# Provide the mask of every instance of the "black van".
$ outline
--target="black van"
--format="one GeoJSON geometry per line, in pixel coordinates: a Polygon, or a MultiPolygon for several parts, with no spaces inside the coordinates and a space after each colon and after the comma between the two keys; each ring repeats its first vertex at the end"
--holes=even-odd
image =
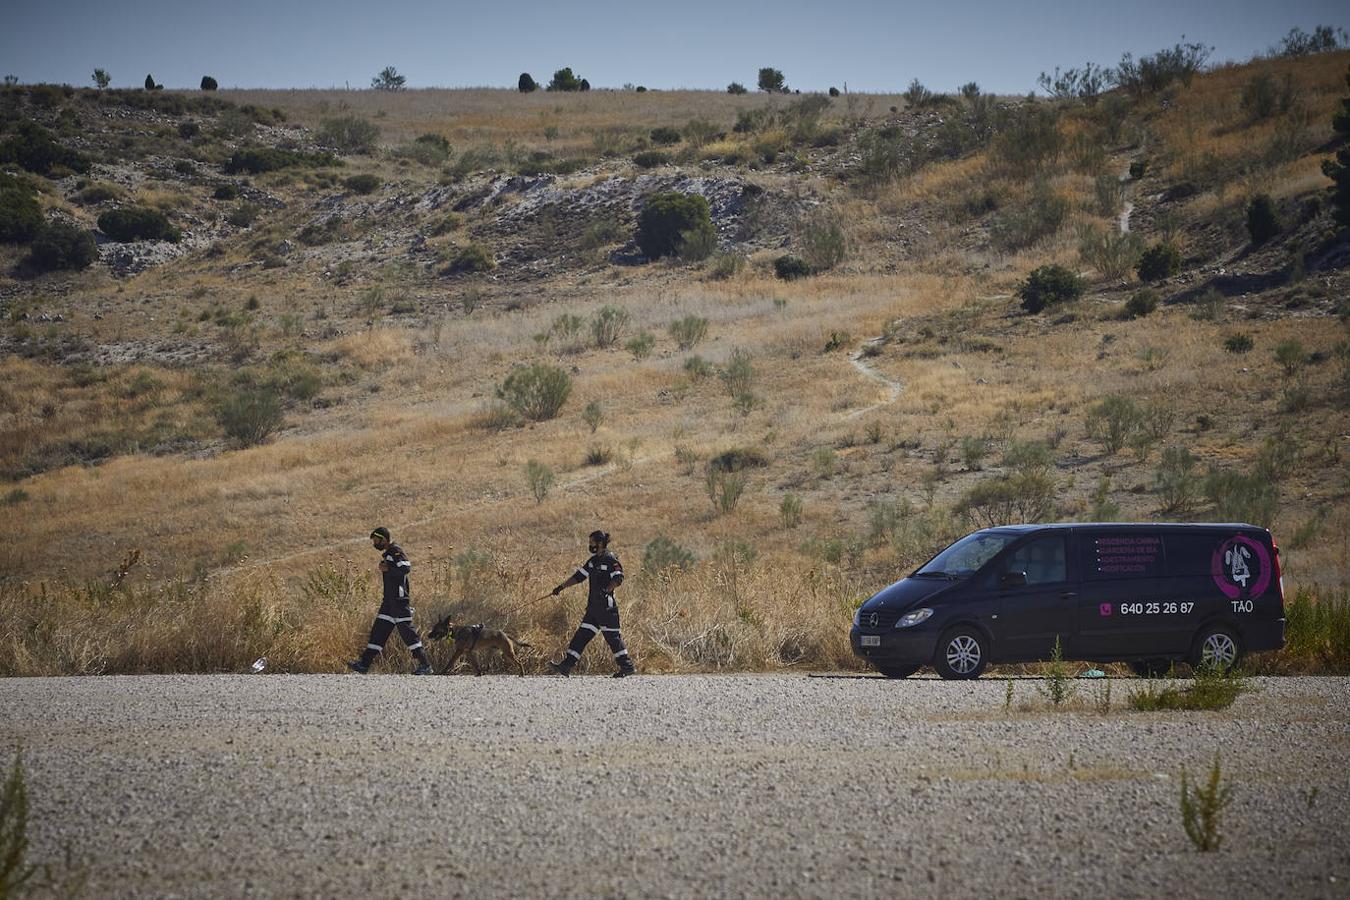
{"type": "Polygon", "coordinates": [[[1175,660],[1233,666],[1245,652],[1278,649],[1284,645],[1284,602],[1278,550],[1268,530],[1245,524],[1057,524],[998,527],[977,531],[953,543],[907,577],[877,593],[858,608],[851,631],[852,650],[888,677],[903,678],[930,663],[944,679],[977,678],[988,663],[1048,660],[1058,637],[1064,659],[1128,662],[1139,675],[1164,671],[1175,660]]]}

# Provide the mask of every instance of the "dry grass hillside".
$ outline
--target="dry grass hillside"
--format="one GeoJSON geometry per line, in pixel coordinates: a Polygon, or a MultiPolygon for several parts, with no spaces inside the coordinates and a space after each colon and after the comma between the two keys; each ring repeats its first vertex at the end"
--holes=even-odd
{"type": "Polygon", "coordinates": [[[36,274],[24,243],[0,244],[0,500],[11,528],[0,550],[0,668],[9,673],[230,670],[265,654],[286,670],[330,670],[360,644],[376,601],[369,528],[385,523],[412,556],[419,618],[443,611],[513,627],[544,653],[566,641],[583,597],[528,605],[585,557],[584,534],[603,526],[632,576],[620,597],[632,642],[649,670],[852,666],[845,625],[855,604],[963,532],[995,520],[1247,520],[1270,526],[1283,547],[1287,585],[1334,598],[1350,581],[1350,483],[1344,458],[1350,438],[1350,245],[1333,224],[1320,162],[1336,149],[1331,116],[1346,92],[1346,51],[1222,67],[1135,97],[1116,91],[1095,102],[977,97],[800,97],[676,92],[556,94],[492,91],[222,92],[216,97],[15,87],[0,94],[0,143],[35,123],[76,154],[40,176],[6,164],[49,219],[93,230],[108,211],[136,206],[164,213],[180,240],[100,241],[97,261],[79,271],[36,274]],[[645,198],[663,190],[708,197],[714,242],[649,263],[633,239],[645,198]],[[570,386],[557,414],[532,421],[510,407],[509,379],[524,366],[551,366],[570,386]],[[1055,262],[1082,276],[1083,296],[1030,314],[1017,293],[1032,270],[1055,262]],[[1261,194],[1271,197],[1278,232],[1254,247],[1246,209],[1261,194]],[[1142,284],[1133,264],[1155,244],[1175,249],[1176,269],[1142,284]],[[785,281],[774,270],[783,255],[802,257],[814,273],[785,281]],[[246,172],[249,148],[276,164],[273,170],[246,172]]]}

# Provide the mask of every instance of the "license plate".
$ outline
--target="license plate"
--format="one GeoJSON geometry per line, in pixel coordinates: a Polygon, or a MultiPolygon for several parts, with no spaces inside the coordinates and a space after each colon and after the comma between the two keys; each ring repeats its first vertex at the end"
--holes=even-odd
{"type": "Polygon", "coordinates": [[[860,645],[864,647],[879,647],[881,642],[879,635],[862,635],[860,638],[860,645]]]}

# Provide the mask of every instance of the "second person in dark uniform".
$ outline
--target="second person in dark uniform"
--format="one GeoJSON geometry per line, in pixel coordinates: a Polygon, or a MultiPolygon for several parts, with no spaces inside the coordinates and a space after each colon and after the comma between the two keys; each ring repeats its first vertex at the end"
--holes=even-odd
{"type": "Polygon", "coordinates": [[[561,661],[549,664],[559,675],[568,676],[580,658],[582,651],[596,634],[602,635],[611,649],[618,670],[613,677],[621,678],[635,673],[635,668],[621,636],[619,617],[614,592],[624,579],[622,567],[617,557],[608,548],[610,537],[608,533],[596,530],[589,535],[589,549],[592,555],[571,577],[553,589],[552,594],[556,596],[569,586],[589,581],[588,601],[585,614],[561,661]]]}

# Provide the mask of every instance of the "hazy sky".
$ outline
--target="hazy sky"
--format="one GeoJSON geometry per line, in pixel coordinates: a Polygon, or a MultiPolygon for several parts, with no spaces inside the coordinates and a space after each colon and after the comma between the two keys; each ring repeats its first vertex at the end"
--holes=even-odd
{"type": "Polygon", "coordinates": [[[733,79],[753,88],[759,66],[783,69],[790,87],[820,91],[831,85],[869,91],[901,90],[916,76],[930,88],[949,91],[970,79],[999,94],[1032,91],[1038,72],[1060,66],[1117,62],[1122,52],[1149,53],[1186,37],[1215,46],[1215,60],[1244,59],[1276,43],[1291,27],[1350,26],[1345,0],[1290,0],[1286,2],[1147,0],[1107,3],[1040,0],[932,0],[921,4],[878,0],[791,0],[752,4],[707,0],[501,0],[468,4],[427,0],[214,0],[208,3],[191,0],[3,0],[0,15],[0,72],[30,82],[90,83],[94,67],[108,69],[115,86],[140,86],[148,72],[168,88],[196,87],[204,73],[216,77],[222,87],[366,87],[379,69],[392,64],[408,78],[408,87],[512,85],[523,70],[543,82],[559,67],[570,66],[597,87],[618,87],[629,82],[655,88],[722,88],[733,79]]]}

